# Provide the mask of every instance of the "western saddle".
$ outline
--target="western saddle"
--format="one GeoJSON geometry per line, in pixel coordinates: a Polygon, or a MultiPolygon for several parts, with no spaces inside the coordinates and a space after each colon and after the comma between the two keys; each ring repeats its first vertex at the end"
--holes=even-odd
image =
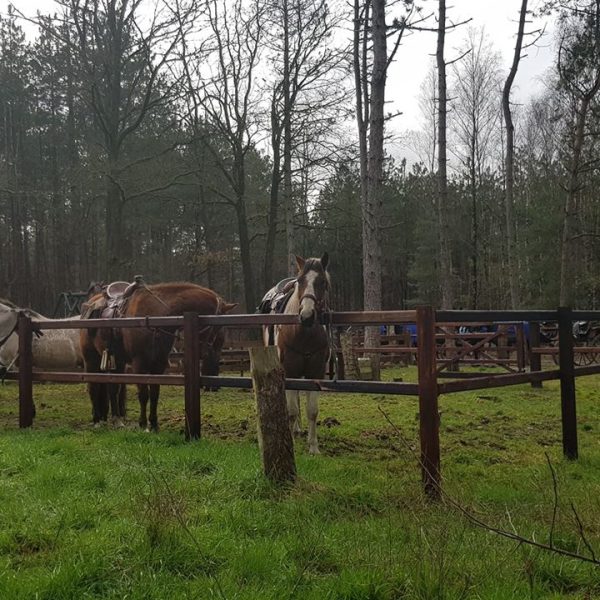
{"type": "Polygon", "coordinates": [[[118,318],[124,315],[127,303],[129,299],[136,290],[146,285],[142,276],[136,275],[132,283],[121,281],[117,281],[100,287],[101,296],[93,301],[82,304],[82,311],[81,318],[118,318]]]}

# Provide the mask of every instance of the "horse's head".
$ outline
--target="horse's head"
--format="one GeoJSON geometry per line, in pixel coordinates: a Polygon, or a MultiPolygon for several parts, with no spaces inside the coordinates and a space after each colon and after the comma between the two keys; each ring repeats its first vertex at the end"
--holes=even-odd
{"type": "Polygon", "coordinates": [[[299,312],[301,324],[308,327],[312,326],[317,320],[318,315],[329,309],[329,301],[330,279],[327,269],[329,257],[327,252],[320,259],[316,258],[310,258],[306,259],[296,256],[296,260],[299,272],[297,279],[299,303],[299,312]]]}

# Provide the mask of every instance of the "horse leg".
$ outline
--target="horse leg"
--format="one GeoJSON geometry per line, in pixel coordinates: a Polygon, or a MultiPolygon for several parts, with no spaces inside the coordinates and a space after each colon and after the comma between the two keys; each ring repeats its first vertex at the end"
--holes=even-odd
{"type": "Polygon", "coordinates": [[[157,409],[159,396],[160,386],[156,384],[149,385],[150,391],[150,414],[149,418],[150,424],[150,429],[155,432],[158,432],[158,428],[157,409]]]}
{"type": "Polygon", "coordinates": [[[104,384],[100,383],[88,383],[88,389],[90,398],[92,406],[92,419],[95,426],[102,420],[102,388],[104,384]]]}
{"type": "Polygon", "coordinates": [[[307,392],[307,396],[306,411],[308,423],[308,435],[309,453],[313,455],[320,454],[318,446],[317,433],[317,427],[316,423],[319,411],[318,398],[318,392],[307,392]]]}
{"type": "Polygon", "coordinates": [[[301,433],[300,420],[299,391],[297,390],[287,390],[286,393],[289,421],[291,431],[293,435],[301,433]]]}
{"type": "Polygon", "coordinates": [[[108,385],[104,383],[99,384],[99,399],[100,413],[101,419],[105,424],[108,420],[109,404],[109,394],[108,385]]]}
{"type": "Polygon", "coordinates": [[[148,385],[144,384],[138,384],[138,396],[140,407],[140,411],[139,424],[140,428],[147,430],[147,406],[149,395],[148,385]]]}
{"type": "Polygon", "coordinates": [[[115,427],[124,427],[126,392],[126,388],[125,384],[109,384],[109,390],[111,414],[113,425],[115,427]]]}
{"type": "MultiPolygon", "coordinates": [[[[126,388],[125,384],[109,384],[109,388],[111,411],[113,426],[118,427],[124,427],[124,421],[125,413],[124,408],[125,404],[126,388]]],[[[125,372],[125,363],[119,359],[116,366],[116,373],[121,374],[125,372]]]]}
{"type": "MultiPolygon", "coordinates": [[[[90,382],[88,385],[88,391],[92,406],[92,418],[94,426],[98,426],[101,420],[107,420],[108,407],[106,393],[106,383],[90,382]]],[[[100,356],[95,352],[88,351],[84,358],[84,362],[85,372],[90,373],[96,373],[100,372],[100,356]]]]}
{"type": "Polygon", "coordinates": [[[118,396],[120,384],[110,383],[107,386],[110,405],[110,409],[112,422],[114,426],[117,426],[118,414],[119,413],[118,406],[118,396]]]}
{"type": "Polygon", "coordinates": [[[120,426],[124,426],[124,422],[126,417],[126,384],[121,384],[118,395],[118,415],[120,419],[120,426]]]}

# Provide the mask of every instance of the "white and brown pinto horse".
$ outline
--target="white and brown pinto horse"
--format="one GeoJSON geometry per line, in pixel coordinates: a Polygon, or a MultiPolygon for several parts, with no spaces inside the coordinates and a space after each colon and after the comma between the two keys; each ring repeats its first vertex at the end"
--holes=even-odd
{"type": "MultiPolygon", "coordinates": [[[[283,325],[275,326],[273,340],[270,339],[268,328],[264,328],[264,341],[267,346],[271,341],[277,346],[280,359],[287,378],[324,379],[330,355],[330,340],[326,327],[320,323],[320,315],[329,309],[330,276],[327,270],[329,254],[325,253],[321,259],[315,258],[304,259],[297,256],[298,275],[294,283],[294,289],[285,306],[282,314],[296,314],[300,316],[300,323],[296,325],[283,325]]],[[[308,423],[308,442],[310,454],[319,454],[317,435],[318,399],[318,392],[306,392],[307,397],[306,412],[308,423]]],[[[299,391],[289,389],[286,394],[290,424],[293,433],[300,433],[300,414],[299,391]]]]}
{"type": "MultiPolygon", "coordinates": [[[[33,366],[41,369],[72,370],[83,364],[79,343],[79,329],[50,329],[43,331],[43,335],[33,337],[32,349],[33,355],[33,366]]],[[[50,319],[28,308],[20,308],[8,301],[4,300],[0,302],[0,367],[11,371],[18,363],[18,336],[17,329],[19,314],[24,313],[32,319],[42,321],[50,319]]],[[[78,316],[62,320],[66,322],[81,318],[78,316]]]]}

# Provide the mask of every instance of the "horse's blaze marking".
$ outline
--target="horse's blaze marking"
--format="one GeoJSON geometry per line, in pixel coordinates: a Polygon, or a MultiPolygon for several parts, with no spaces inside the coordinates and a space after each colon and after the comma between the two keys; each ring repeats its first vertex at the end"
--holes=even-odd
{"type": "Polygon", "coordinates": [[[305,275],[306,283],[303,293],[304,296],[301,301],[300,306],[300,315],[305,319],[309,318],[316,310],[314,299],[309,296],[305,296],[308,294],[315,296],[314,284],[317,277],[316,271],[311,270],[305,275]]]}

